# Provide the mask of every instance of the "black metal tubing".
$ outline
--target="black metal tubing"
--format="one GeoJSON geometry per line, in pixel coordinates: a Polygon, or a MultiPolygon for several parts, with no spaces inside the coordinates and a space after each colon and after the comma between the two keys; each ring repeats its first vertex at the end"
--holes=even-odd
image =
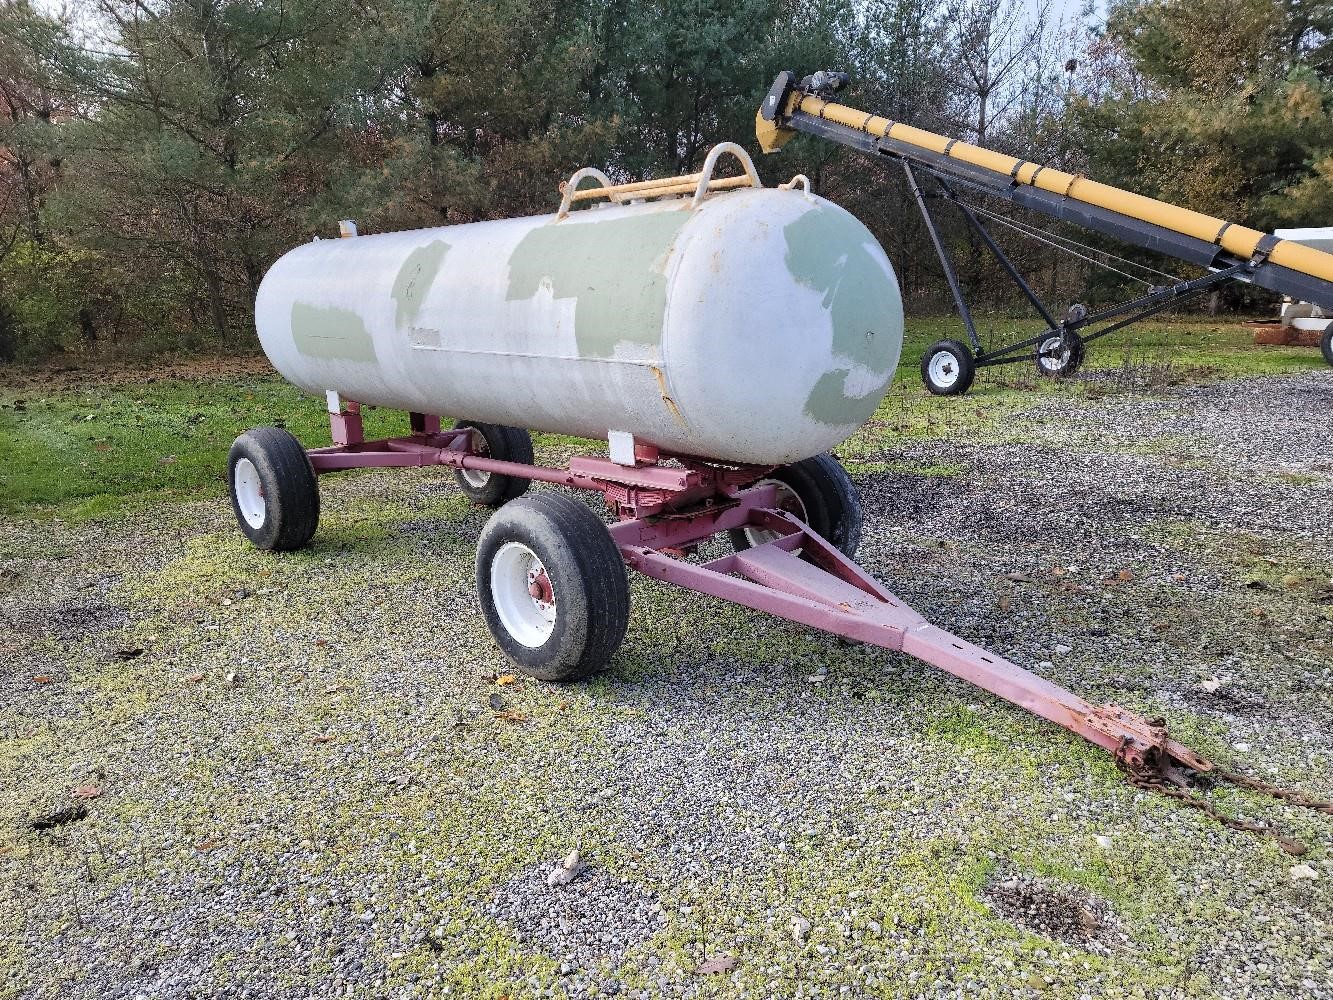
{"type": "Polygon", "coordinates": [[[957,277],[951,258],[940,237],[924,195],[916,179],[911,162],[903,161],[903,167],[909,184],[941,264],[973,349],[974,355],[979,355],[982,349],[969,308],[957,277]]]}
{"type": "Polygon", "coordinates": [[[1035,347],[1047,338],[1064,330],[1075,332],[1079,329],[1134,310],[1133,315],[1094,332],[1079,337],[1085,342],[1092,341],[1162,311],[1176,303],[1196,296],[1216,284],[1233,279],[1242,271],[1250,267],[1249,263],[1241,263],[1167,288],[1089,315],[1082,320],[1054,326],[1029,339],[1011,344],[985,355],[978,355],[974,362],[979,368],[1033,359],[1035,355],[1014,353],[1029,347],[1035,347]]]}
{"type": "Polygon", "coordinates": [[[1059,322],[1051,314],[986,228],[980,221],[970,207],[959,200],[952,189],[943,178],[936,174],[935,179],[948,199],[960,210],[991,252],[1002,265],[1018,287],[1028,299],[1044,321],[1052,328],[1059,327],[1059,322]]]}
{"type": "Polygon", "coordinates": [[[1168,301],[1191,296],[1221,282],[1235,278],[1250,267],[1249,263],[1241,262],[1188,281],[1179,282],[1166,288],[1086,316],[1077,326],[1089,325],[1162,300],[1168,301]]]}
{"type": "MultiPolygon", "coordinates": [[[[1254,259],[1242,260],[1202,240],[1010,180],[1005,182],[992,173],[889,138],[883,138],[798,111],[779,123],[787,127],[830,140],[876,158],[885,156],[901,162],[968,334],[977,367],[997,366],[1039,358],[1038,344],[1055,334],[1071,333],[1129,312],[1127,317],[1080,337],[1086,343],[1156,314],[1225,280],[1239,280],[1333,308],[1333,284],[1271,263],[1262,244],[1254,259]],[[1057,322],[977,217],[950,187],[950,181],[1142,248],[1206,267],[1210,273],[1105,309],[1075,321],[1057,322]],[[912,168],[924,169],[958,208],[1048,325],[1045,332],[985,354],[955,271],[912,168]]],[[[784,102],[791,90],[790,79],[780,79],[769,96],[784,102]]]]}
{"type": "Polygon", "coordinates": [[[867,154],[912,162],[975,189],[1135,245],[1204,266],[1214,266],[1225,253],[1216,245],[1036,188],[998,177],[993,173],[890,138],[882,138],[798,111],[787,120],[788,127],[834,141],[867,154]]]}

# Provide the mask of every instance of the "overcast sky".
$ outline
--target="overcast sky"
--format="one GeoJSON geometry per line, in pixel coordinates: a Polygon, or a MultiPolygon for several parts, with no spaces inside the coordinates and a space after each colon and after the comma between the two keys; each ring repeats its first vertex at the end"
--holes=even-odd
{"type": "MultiPolygon", "coordinates": [[[[1053,18],[1059,19],[1074,20],[1079,16],[1085,4],[1085,0],[1050,0],[1050,8],[1053,18]]],[[[1033,11],[1039,10],[1044,0],[1026,0],[1027,7],[1033,11]]],[[[1104,0],[1095,0],[1095,9],[1099,15],[1104,15],[1106,5],[1104,0]]]]}

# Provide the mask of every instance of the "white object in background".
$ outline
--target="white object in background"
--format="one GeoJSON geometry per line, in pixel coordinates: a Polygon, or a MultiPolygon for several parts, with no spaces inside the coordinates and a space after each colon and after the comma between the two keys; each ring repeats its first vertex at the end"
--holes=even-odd
{"type": "MultiPolygon", "coordinates": [[[[1281,310],[1282,325],[1301,330],[1322,332],[1333,318],[1314,303],[1300,302],[1285,298],[1281,310]]],[[[1281,239],[1289,240],[1333,254],[1333,227],[1312,227],[1296,229],[1279,229],[1274,231],[1274,235],[1281,239]]]]}

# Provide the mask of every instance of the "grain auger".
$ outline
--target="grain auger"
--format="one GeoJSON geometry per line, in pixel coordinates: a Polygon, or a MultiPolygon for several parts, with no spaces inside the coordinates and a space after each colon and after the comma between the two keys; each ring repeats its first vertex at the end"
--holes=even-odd
{"type": "MultiPolygon", "coordinates": [[[[1316,305],[1333,317],[1333,255],[1309,246],[959,140],[831,101],[848,83],[847,73],[821,71],[800,79],[791,72],[779,73],[756,115],[757,138],[764,152],[777,152],[796,133],[810,134],[901,166],[944,273],[969,341],[943,340],[928,347],[920,366],[926,387],[939,396],[966,393],[979,368],[1033,361],[1044,375],[1071,376],[1080,366],[1088,343],[1233,280],[1246,282],[1316,305]],[[938,228],[931,201],[953,204],[985,249],[993,255],[1047,327],[1042,333],[989,349],[984,349],[955,266],[938,228]],[[1096,311],[1075,303],[1060,316],[1045,303],[993,236],[988,224],[1006,227],[1115,271],[1146,286],[1144,295],[1096,311]],[[1204,268],[1204,275],[1185,280],[1125,258],[1101,259],[1113,255],[994,212],[964,196],[990,196],[1131,245],[1204,268]]],[[[1333,334],[1332,320],[1324,338],[1333,334]]]]}

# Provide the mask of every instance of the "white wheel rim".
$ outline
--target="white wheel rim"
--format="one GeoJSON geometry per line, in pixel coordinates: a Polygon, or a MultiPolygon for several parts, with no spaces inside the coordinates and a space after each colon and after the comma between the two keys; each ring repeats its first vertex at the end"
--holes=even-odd
{"type": "MultiPolygon", "coordinates": [[[[772,478],[766,478],[756,482],[755,486],[776,486],[776,497],[775,506],[779,509],[795,515],[804,523],[808,524],[808,513],[804,504],[798,494],[785,482],[772,478]]],[[[781,536],[781,533],[767,529],[746,527],[741,529],[749,545],[753,547],[772,541],[781,536]]]]}
{"type": "Polygon", "coordinates": [[[943,388],[951,387],[957,382],[960,375],[960,366],[958,360],[950,351],[938,351],[931,357],[928,368],[931,380],[934,384],[943,388]]]}
{"type": "Polygon", "coordinates": [[[1058,372],[1067,366],[1070,354],[1068,347],[1063,347],[1063,338],[1057,337],[1050,337],[1041,343],[1039,350],[1039,363],[1043,369],[1052,372],[1058,372]]]}
{"type": "MultiPolygon", "coordinates": [[[[473,489],[483,489],[489,481],[491,474],[487,472],[468,469],[460,470],[463,478],[473,489]]],[[[472,428],[471,437],[471,446],[473,454],[484,457],[490,455],[489,447],[484,436],[480,431],[472,428]]]]}
{"type": "Polygon", "coordinates": [[[520,542],[510,541],[499,548],[491,562],[490,583],[493,602],[502,625],[510,636],[528,648],[542,647],[554,630],[557,608],[553,587],[544,565],[532,550],[520,542]]]}
{"type": "Polygon", "coordinates": [[[251,528],[258,529],[264,524],[266,517],[266,504],[258,470],[249,458],[241,458],[236,462],[233,473],[233,490],[238,509],[246,522],[251,528]]]}

